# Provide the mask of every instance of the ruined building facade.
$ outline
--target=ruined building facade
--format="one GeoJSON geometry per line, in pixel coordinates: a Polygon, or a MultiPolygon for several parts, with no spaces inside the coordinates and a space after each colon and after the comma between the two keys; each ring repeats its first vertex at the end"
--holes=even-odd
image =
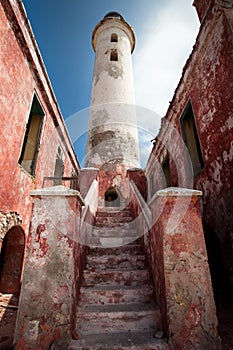
{"type": "Polygon", "coordinates": [[[194,188],[202,191],[202,214],[204,229],[208,243],[207,248],[213,250],[218,240],[219,244],[219,251],[211,252],[213,267],[216,271],[222,259],[227,277],[232,283],[233,264],[232,217],[233,192],[232,188],[233,174],[232,160],[233,144],[232,132],[233,88],[233,75],[232,60],[233,56],[232,37],[232,3],[228,1],[201,1],[195,0],[194,2],[200,21],[200,30],[193,50],[184,67],[182,75],[166,115],[163,119],[159,133],[154,141],[154,146],[146,167],[146,175],[149,181],[149,196],[153,197],[154,193],[162,187],[173,186],[186,186],[190,183],[194,188]],[[184,152],[184,145],[178,142],[172,143],[172,139],[176,140],[176,131],[180,134],[190,156],[189,160],[181,154],[184,152]],[[160,174],[159,167],[163,168],[164,178],[154,173],[160,174]],[[155,155],[158,162],[154,162],[155,155]]]}
{"type": "MultiPolygon", "coordinates": [[[[0,150],[1,156],[0,177],[1,181],[0,200],[0,231],[1,265],[0,292],[4,294],[19,293],[25,249],[28,238],[32,207],[32,199],[30,195],[31,190],[45,187],[53,183],[45,178],[58,177],[58,179],[53,179],[54,184],[59,183],[61,176],[68,177],[77,177],[79,170],[79,165],[49,79],[21,1],[3,1],[0,5],[0,113],[1,127],[0,150]]],[[[7,339],[7,335],[3,329],[2,337],[7,339]]]]}
{"type": "Polygon", "coordinates": [[[111,11],[98,23],[93,32],[92,43],[96,56],[94,70],[85,168],[80,169],[21,1],[17,0],[5,0],[0,6],[1,130],[0,149],[2,153],[0,226],[1,252],[0,298],[10,295],[9,307],[14,305],[14,322],[7,318],[7,305],[0,324],[0,346],[15,346],[15,349],[67,349],[71,350],[108,348],[129,349],[222,349],[215,306],[218,301],[218,290],[232,282],[232,139],[233,71],[232,65],[233,51],[233,6],[231,0],[193,1],[200,20],[200,30],[193,50],[186,64],[166,115],[163,119],[145,170],[140,169],[131,55],[136,44],[133,30],[121,15],[111,11]]]}

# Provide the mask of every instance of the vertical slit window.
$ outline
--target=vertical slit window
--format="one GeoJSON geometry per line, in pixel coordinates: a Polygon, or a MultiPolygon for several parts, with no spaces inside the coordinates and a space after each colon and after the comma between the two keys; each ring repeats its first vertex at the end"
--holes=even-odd
{"type": "Polygon", "coordinates": [[[23,146],[21,152],[20,158],[19,159],[19,163],[30,175],[34,176],[35,174],[38,156],[39,151],[40,147],[41,135],[44,117],[44,113],[42,108],[36,96],[34,96],[33,100],[25,133],[24,137],[23,146]]]}
{"type": "Polygon", "coordinates": [[[183,138],[183,139],[188,150],[192,165],[193,169],[194,176],[196,176],[204,167],[204,161],[202,153],[201,146],[199,139],[197,130],[194,116],[191,104],[189,102],[189,104],[186,110],[180,119],[183,138]]]}
{"type": "Polygon", "coordinates": [[[165,187],[170,187],[171,185],[171,177],[169,161],[169,157],[167,155],[162,164],[163,178],[164,176],[165,187]]]}
{"type": "Polygon", "coordinates": [[[110,61],[118,61],[118,54],[117,50],[113,49],[115,50],[111,50],[110,57],[110,61]]]}
{"type": "Polygon", "coordinates": [[[111,36],[111,42],[118,42],[118,35],[116,33],[112,33],[111,36]]]}
{"type": "Polygon", "coordinates": [[[150,182],[150,186],[151,198],[155,192],[154,179],[154,178],[153,174],[151,174],[149,180],[150,178],[149,184],[150,182]]]}

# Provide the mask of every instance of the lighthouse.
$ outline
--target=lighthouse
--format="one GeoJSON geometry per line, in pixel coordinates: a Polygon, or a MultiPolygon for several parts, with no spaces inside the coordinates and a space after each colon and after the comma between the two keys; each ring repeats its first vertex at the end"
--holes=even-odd
{"type": "Polygon", "coordinates": [[[135,46],[135,36],[132,28],[118,12],[110,12],[95,26],[92,36],[92,45],[96,54],[95,59],[93,78],[88,131],[85,166],[114,171],[120,168],[123,169],[137,168],[140,166],[139,155],[139,147],[136,114],[132,62],[131,55],[135,46]]]}

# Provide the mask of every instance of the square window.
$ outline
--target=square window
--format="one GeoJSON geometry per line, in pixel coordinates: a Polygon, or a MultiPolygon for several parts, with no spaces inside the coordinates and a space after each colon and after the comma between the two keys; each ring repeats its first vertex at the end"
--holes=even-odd
{"type": "Polygon", "coordinates": [[[116,33],[112,33],[111,36],[111,42],[118,42],[118,35],[116,33]]]}

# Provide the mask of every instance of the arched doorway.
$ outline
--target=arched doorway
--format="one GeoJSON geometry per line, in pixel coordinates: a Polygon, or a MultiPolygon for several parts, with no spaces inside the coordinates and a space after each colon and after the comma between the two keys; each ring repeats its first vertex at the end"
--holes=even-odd
{"type": "Polygon", "coordinates": [[[20,293],[21,277],[24,256],[25,242],[25,237],[23,229],[19,226],[14,226],[9,229],[5,236],[3,240],[2,245],[0,256],[0,292],[9,294],[16,293],[20,293]]]}
{"type": "Polygon", "coordinates": [[[111,187],[105,192],[104,197],[105,203],[105,207],[120,207],[120,197],[118,192],[117,191],[115,187],[111,187]]]}

